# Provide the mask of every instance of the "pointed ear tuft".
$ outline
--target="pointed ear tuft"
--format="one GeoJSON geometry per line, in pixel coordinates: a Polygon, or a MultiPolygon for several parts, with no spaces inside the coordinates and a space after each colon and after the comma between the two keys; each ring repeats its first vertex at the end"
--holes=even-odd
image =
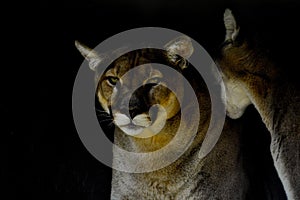
{"type": "Polygon", "coordinates": [[[226,29],[226,33],[225,40],[226,41],[230,40],[235,41],[235,40],[238,35],[239,31],[239,27],[238,27],[234,16],[233,15],[231,10],[230,9],[226,9],[224,13],[224,24],[226,29]]]}
{"type": "Polygon", "coordinates": [[[102,60],[101,56],[95,51],[92,49],[88,47],[76,40],[75,43],[75,45],[78,50],[82,55],[89,63],[89,66],[91,70],[95,71],[97,66],[99,65],[102,60]]]}

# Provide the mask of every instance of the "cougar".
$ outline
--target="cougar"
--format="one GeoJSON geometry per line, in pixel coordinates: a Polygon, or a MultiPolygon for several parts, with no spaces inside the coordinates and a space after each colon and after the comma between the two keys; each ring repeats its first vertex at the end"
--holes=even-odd
{"type": "MultiPolygon", "coordinates": [[[[113,169],[111,199],[226,199],[244,199],[248,189],[248,182],[243,167],[243,160],[240,151],[240,126],[233,120],[227,118],[221,135],[218,142],[211,152],[204,159],[200,155],[200,150],[210,122],[211,108],[210,96],[207,88],[198,72],[186,61],[193,53],[193,46],[190,38],[183,36],[166,43],[164,50],[147,48],[131,51],[121,55],[108,66],[104,73],[100,76],[97,69],[105,58],[109,57],[109,53],[97,52],[77,41],[75,45],[80,52],[89,62],[89,66],[95,73],[97,89],[96,96],[106,115],[104,119],[111,118],[115,126],[114,137],[114,143],[119,147],[130,152],[141,153],[148,153],[158,151],[171,143],[180,127],[184,132],[183,137],[192,141],[190,145],[177,160],[162,168],[152,171],[141,173],[133,173],[113,169]],[[183,78],[187,78],[189,83],[195,92],[197,100],[197,105],[183,104],[179,102],[189,102],[184,84],[183,78]],[[163,68],[159,68],[152,63],[160,63],[170,67],[178,72],[173,74],[163,68]],[[194,110],[199,110],[201,114],[198,122],[196,115],[194,110]],[[130,77],[125,75],[134,69],[136,69],[130,77]],[[137,88],[130,94],[130,88],[137,88]],[[191,115],[183,116],[184,112],[191,115]],[[192,131],[196,130],[194,138],[192,131]]],[[[182,144],[178,141],[158,159],[145,163],[140,163],[141,166],[150,166],[168,161],[170,155],[176,153],[182,144]]],[[[123,164],[116,161],[118,159],[114,154],[113,163],[118,166],[123,164]]]]}
{"type": "Polygon", "coordinates": [[[265,51],[256,45],[250,44],[247,39],[239,38],[240,29],[231,11],[227,9],[224,14],[224,20],[226,31],[225,41],[223,46],[221,55],[215,60],[222,73],[226,90],[226,106],[227,114],[231,119],[236,119],[242,116],[247,106],[253,104],[257,110],[270,133],[271,137],[271,144],[270,148],[275,167],[281,180],[288,199],[292,200],[300,199],[300,122],[299,124],[300,115],[299,111],[300,105],[300,98],[299,87],[287,78],[283,76],[282,67],[278,66],[267,56],[265,51]]]}

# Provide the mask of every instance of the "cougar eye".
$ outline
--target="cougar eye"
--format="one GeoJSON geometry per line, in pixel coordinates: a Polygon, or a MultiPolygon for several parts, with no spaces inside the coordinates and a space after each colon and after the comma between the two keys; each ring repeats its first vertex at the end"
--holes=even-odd
{"type": "Polygon", "coordinates": [[[117,77],[111,76],[107,78],[108,83],[113,86],[116,85],[119,79],[117,77]]]}

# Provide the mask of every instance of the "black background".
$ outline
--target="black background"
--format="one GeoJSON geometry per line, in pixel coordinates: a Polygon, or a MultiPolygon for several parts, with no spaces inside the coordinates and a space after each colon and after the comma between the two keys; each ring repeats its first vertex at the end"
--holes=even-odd
{"type": "MultiPolygon", "coordinates": [[[[213,56],[224,38],[223,15],[225,8],[231,8],[245,33],[252,35],[259,34],[261,38],[260,42],[269,51],[272,58],[281,65],[291,80],[296,80],[298,63],[299,31],[295,30],[299,27],[299,5],[294,1],[207,1],[186,0],[162,1],[157,0],[145,1],[132,0],[128,1],[88,0],[84,1],[74,1],[68,0],[57,2],[43,0],[31,4],[27,3],[20,4],[13,2],[9,7],[11,11],[2,18],[7,26],[3,29],[2,44],[6,44],[1,73],[1,90],[0,111],[2,116],[1,125],[1,175],[1,179],[4,184],[4,192],[8,192],[10,199],[14,199],[27,196],[31,199],[51,199],[55,198],[72,199],[109,199],[111,173],[110,169],[99,162],[88,153],[78,137],[73,121],[71,104],[72,100],[72,89],[77,71],[81,64],[83,59],[74,46],[74,40],[79,40],[91,47],[95,46],[105,39],[120,32],[133,28],[151,26],[170,28],[189,35],[196,40],[213,56]]],[[[266,199],[261,194],[266,184],[261,178],[268,174],[267,184],[276,191],[278,199],[284,199],[280,185],[276,184],[277,177],[269,167],[271,162],[268,153],[269,135],[256,112],[251,106],[240,120],[245,124],[244,143],[245,149],[245,156],[257,164],[248,171],[253,179],[255,194],[255,199],[266,199]]]]}

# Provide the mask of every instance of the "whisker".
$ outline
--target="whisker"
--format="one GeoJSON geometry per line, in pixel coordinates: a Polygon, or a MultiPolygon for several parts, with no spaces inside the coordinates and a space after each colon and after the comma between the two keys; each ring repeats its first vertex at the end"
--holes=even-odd
{"type": "Polygon", "coordinates": [[[99,121],[101,122],[99,123],[102,123],[108,121],[114,121],[111,119],[104,119],[99,121]]]}
{"type": "Polygon", "coordinates": [[[109,115],[109,114],[105,112],[101,112],[97,111],[95,112],[101,114],[105,115],[109,115]]]}
{"type": "Polygon", "coordinates": [[[100,111],[96,110],[96,113],[98,114],[107,115],[111,115],[109,114],[108,113],[104,111],[100,111]]]}
{"type": "Polygon", "coordinates": [[[107,115],[103,114],[99,113],[101,114],[95,114],[100,117],[111,118],[111,116],[106,114],[107,115]]]}
{"type": "Polygon", "coordinates": [[[112,126],[113,128],[114,123],[112,122],[114,121],[110,122],[107,126],[111,128],[112,126]]]}
{"type": "Polygon", "coordinates": [[[95,108],[96,111],[102,113],[108,113],[106,111],[99,109],[95,108]]]}

